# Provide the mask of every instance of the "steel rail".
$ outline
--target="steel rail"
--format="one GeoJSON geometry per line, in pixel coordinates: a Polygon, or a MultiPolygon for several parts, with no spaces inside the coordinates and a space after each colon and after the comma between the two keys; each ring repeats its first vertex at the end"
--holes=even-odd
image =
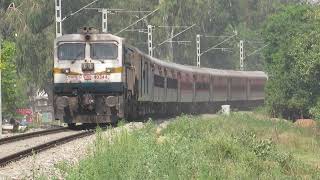
{"type": "Polygon", "coordinates": [[[41,131],[35,132],[24,134],[13,136],[5,138],[0,139],[0,145],[6,144],[23,140],[31,138],[36,137],[43,135],[47,135],[57,133],[62,132],[68,129],[69,128],[62,127],[64,128],[58,128],[52,129],[41,131]]]}
{"type": "Polygon", "coordinates": [[[28,156],[30,156],[46,150],[57,146],[60,145],[65,144],[74,140],[88,136],[92,135],[96,132],[94,131],[88,131],[80,133],[65,137],[55,140],[36,146],[19,152],[5,157],[0,159],[0,167],[3,167],[7,165],[12,162],[17,161],[28,156]]]}

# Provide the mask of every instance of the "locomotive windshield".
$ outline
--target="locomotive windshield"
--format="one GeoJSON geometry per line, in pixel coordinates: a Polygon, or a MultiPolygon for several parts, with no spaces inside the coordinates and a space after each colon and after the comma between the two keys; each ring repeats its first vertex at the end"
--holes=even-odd
{"type": "Polygon", "coordinates": [[[81,60],[85,58],[85,48],[86,44],[84,43],[66,43],[59,45],[58,50],[58,59],[61,60],[81,60]]]}
{"type": "Polygon", "coordinates": [[[99,60],[116,60],[118,57],[118,47],[116,44],[112,43],[92,43],[91,46],[91,50],[90,55],[92,59],[99,60]]]}

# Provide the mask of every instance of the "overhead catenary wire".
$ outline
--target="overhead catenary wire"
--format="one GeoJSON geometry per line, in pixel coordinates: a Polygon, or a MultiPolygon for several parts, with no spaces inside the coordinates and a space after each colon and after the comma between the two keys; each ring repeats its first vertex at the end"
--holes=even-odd
{"type": "Polygon", "coordinates": [[[145,33],[149,33],[147,31],[149,30],[146,29],[128,29],[124,31],[129,32],[134,32],[145,33]]]}
{"type": "Polygon", "coordinates": [[[268,44],[258,49],[246,56],[247,57],[249,57],[259,52],[270,45],[271,44],[268,44]]]}
{"type": "Polygon", "coordinates": [[[116,33],[115,35],[117,35],[121,33],[126,30],[135,25],[139,22],[150,16],[159,10],[159,8],[156,9],[150,13],[144,16],[136,21],[125,28],[116,33]]]}
{"type": "Polygon", "coordinates": [[[190,26],[184,30],[167,39],[161,43],[157,45],[157,47],[154,47],[154,49],[164,44],[176,37],[183,33],[187,31],[195,26],[196,26],[196,24],[192,24],[194,25],[190,26]]]}
{"type": "Polygon", "coordinates": [[[152,27],[163,28],[187,28],[191,26],[154,26],[152,27]]]}
{"type": "Polygon", "coordinates": [[[192,43],[192,41],[166,41],[169,43],[192,43]]]}
{"type": "Polygon", "coordinates": [[[152,11],[140,11],[132,10],[116,9],[100,8],[86,8],[84,9],[91,10],[99,10],[97,11],[107,10],[109,12],[114,13],[112,12],[117,13],[149,13],[152,11]]]}
{"type": "Polygon", "coordinates": [[[236,36],[237,36],[237,33],[233,34],[235,35],[229,37],[223,41],[212,47],[205,51],[200,54],[201,55],[202,55],[216,48],[222,44],[223,44],[231,39],[236,36]]]}
{"type": "Polygon", "coordinates": [[[222,36],[216,35],[200,35],[200,37],[213,38],[227,38],[232,36],[234,35],[220,35],[222,36]]]}
{"type": "Polygon", "coordinates": [[[62,22],[66,20],[80,12],[90,6],[100,0],[95,0],[90,3],[77,10],[78,11],[73,12],[67,16],[63,18],[61,22],[62,22]]]}

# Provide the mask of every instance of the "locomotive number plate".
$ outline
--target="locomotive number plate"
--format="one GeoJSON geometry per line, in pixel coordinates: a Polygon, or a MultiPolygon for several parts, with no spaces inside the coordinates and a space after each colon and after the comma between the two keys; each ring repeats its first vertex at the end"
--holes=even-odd
{"type": "Polygon", "coordinates": [[[109,80],[110,77],[107,75],[98,75],[88,74],[84,74],[82,75],[69,75],[67,76],[67,80],[71,82],[78,81],[80,81],[82,79],[87,81],[94,80],[109,80]]]}
{"type": "Polygon", "coordinates": [[[74,75],[68,75],[67,78],[68,81],[79,81],[80,80],[80,76],[74,75]]]}
{"type": "Polygon", "coordinates": [[[108,75],[96,75],[95,74],[94,79],[99,80],[104,80],[108,79],[108,75]]]}
{"type": "Polygon", "coordinates": [[[90,74],[85,74],[83,75],[84,79],[85,80],[92,80],[92,75],[90,74]]]}

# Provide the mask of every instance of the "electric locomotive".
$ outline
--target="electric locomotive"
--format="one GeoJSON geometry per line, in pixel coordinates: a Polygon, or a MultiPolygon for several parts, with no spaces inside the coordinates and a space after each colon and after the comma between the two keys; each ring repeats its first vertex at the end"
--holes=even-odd
{"type": "Polygon", "coordinates": [[[123,73],[123,55],[122,51],[123,45],[123,39],[109,34],[100,34],[92,28],[83,28],[79,34],[70,34],[59,37],[55,40],[54,49],[54,68],[53,72],[54,76],[54,102],[55,118],[61,120],[70,125],[77,123],[98,123],[115,122],[120,118],[124,118],[123,105],[123,94],[125,87],[123,73]]]}

